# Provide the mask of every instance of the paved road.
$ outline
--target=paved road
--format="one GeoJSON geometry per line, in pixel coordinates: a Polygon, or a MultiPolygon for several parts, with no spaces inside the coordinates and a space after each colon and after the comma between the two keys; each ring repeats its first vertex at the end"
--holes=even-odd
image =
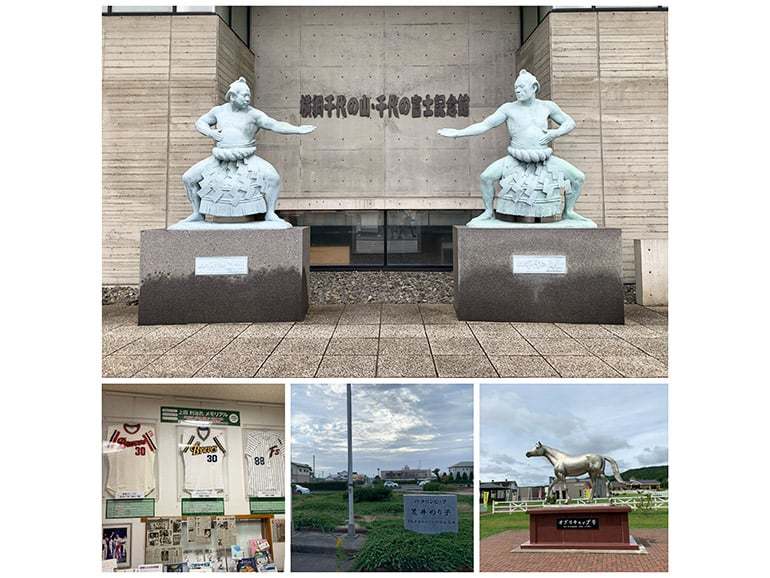
{"type": "Polygon", "coordinates": [[[291,570],[294,572],[335,572],[339,571],[346,572],[351,570],[353,560],[349,558],[339,563],[334,555],[326,554],[292,552],[291,557],[291,570]]]}

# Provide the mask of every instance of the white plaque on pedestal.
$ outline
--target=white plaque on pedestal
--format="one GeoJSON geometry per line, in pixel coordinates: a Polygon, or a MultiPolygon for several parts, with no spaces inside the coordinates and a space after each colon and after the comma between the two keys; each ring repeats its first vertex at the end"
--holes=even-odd
{"type": "Polygon", "coordinates": [[[567,274],[567,267],[566,256],[560,255],[512,255],[513,274],[567,274]]]}
{"type": "Polygon", "coordinates": [[[214,257],[195,257],[195,275],[244,275],[248,273],[248,256],[218,256],[214,257]]]}
{"type": "Polygon", "coordinates": [[[189,493],[192,498],[215,498],[220,496],[222,494],[218,490],[212,489],[207,489],[205,490],[188,490],[189,493]]]}
{"type": "Polygon", "coordinates": [[[144,492],[140,491],[123,491],[115,493],[115,499],[140,499],[145,497],[144,492]]]}

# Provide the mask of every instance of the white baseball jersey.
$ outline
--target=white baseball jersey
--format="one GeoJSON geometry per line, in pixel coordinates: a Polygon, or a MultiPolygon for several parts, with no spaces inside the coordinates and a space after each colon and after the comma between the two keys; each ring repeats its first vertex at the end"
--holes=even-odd
{"type": "Polygon", "coordinates": [[[263,497],[284,496],[284,447],[281,434],[274,431],[250,431],[247,436],[245,453],[248,491],[249,496],[263,497]]]}
{"type": "Polygon", "coordinates": [[[124,492],[140,492],[145,496],[152,492],[155,488],[154,466],[157,449],[155,442],[156,437],[154,429],[151,425],[141,424],[111,424],[108,428],[108,446],[107,450],[108,468],[107,490],[114,496],[124,492]]]}
{"type": "Polygon", "coordinates": [[[226,452],[224,431],[205,427],[185,428],[182,433],[182,452],[184,468],[184,489],[189,491],[200,490],[224,490],[224,456],[226,452]]]}

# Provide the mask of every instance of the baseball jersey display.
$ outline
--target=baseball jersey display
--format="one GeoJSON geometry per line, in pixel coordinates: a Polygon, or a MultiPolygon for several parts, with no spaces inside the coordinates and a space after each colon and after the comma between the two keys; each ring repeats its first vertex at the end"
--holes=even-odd
{"type": "Polygon", "coordinates": [[[107,451],[108,469],[107,489],[114,497],[124,493],[131,493],[138,492],[145,496],[152,492],[155,488],[154,466],[157,449],[155,442],[156,438],[153,426],[145,424],[111,424],[108,428],[108,447],[107,451]]]}
{"type": "Polygon", "coordinates": [[[265,497],[284,496],[284,447],[281,434],[274,431],[251,431],[247,435],[245,454],[247,476],[248,496],[265,497]]]}
{"type": "Polygon", "coordinates": [[[182,453],[184,468],[184,489],[188,491],[217,490],[224,490],[224,457],[226,453],[225,441],[225,431],[199,426],[198,428],[185,428],[182,433],[182,453]]]}

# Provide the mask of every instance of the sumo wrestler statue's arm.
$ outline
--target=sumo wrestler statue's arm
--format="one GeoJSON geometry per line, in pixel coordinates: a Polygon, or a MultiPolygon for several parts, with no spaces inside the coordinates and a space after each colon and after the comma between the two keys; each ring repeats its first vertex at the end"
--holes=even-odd
{"type": "Polygon", "coordinates": [[[542,101],[549,108],[549,118],[559,125],[556,129],[548,129],[538,143],[545,146],[557,138],[567,134],[576,128],[576,124],[573,118],[567,114],[563,112],[557,104],[551,101],[542,101]]]}
{"type": "Polygon", "coordinates": [[[195,126],[198,131],[203,135],[213,139],[217,142],[221,141],[222,137],[221,133],[213,128],[217,124],[217,120],[215,112],[216,107],[204,114],[196,121],[195,126]]]}
{"type": "Polygon", "coordinates": [[[505,110],[506,105],[502,105],[492,114],[481,121],[471,125],[463,129],[443,128],[438,130],[438,134],[445,137],[454,138],[480,135],[502,124],[506,121],[507,117],[505,110]]]}
{"type": "Polygon", "coordinates": [[[256,109],[252,109],[252,114],[256,116],[256,120],[259,127],[280,134],[284,134],[288,135],[293,134],[307,134],[314,131],[317,127],[313,125],[303,125],[297,126],[290,123],[276,120],[272,118],[263,112],[256,109]]]}

